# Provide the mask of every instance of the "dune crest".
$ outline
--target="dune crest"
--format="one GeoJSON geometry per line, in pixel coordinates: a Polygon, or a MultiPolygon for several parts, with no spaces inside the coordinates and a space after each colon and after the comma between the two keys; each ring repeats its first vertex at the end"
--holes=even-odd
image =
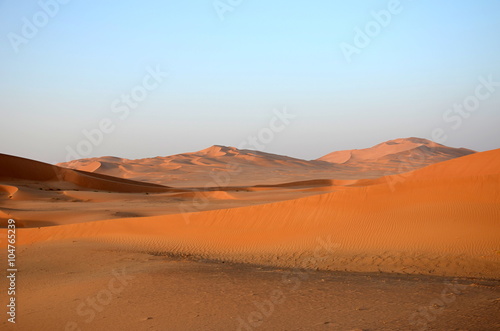
{"type": "Polygon", "coordinates": [[[12,156],[4,154],[0,154],[0,180],[7,183],[11,182],[28,181],[35,185],[37,182],[41,187],[58,188],[89,189],[116,192],[165,192],[170,189],[164,186],[117,178],[101,174],[69,169],[19,157],[12,156]]]}
{"type": "Polygon", "coordinates": [[[93,222],[38,229],[22,229],[23,243],[70,239],[75,238],[113,242],[124,249],[146,251],[156,254],[186,255],[201,258],[279,266],[296,267],[313,256],[316,249],[327,244],[328,252],[321,261],[314,264],[317,268],[326,270],[375,271],[473,277],[500,278],[500,166],[500,150],[493,150],[433,165],[414,172],[393,188],[385,178],[369,185],[287,201],[230,209],[223,209],[193,213],[93,222]],[[441,178],[445,172],[453,175],[441,178]]]}
{"type": "Polygon", "coordinates": [[[418,162],[419,158],[415,156],[420,156],[427,165],[437,162],[474,153],[474,151],[462,148],[453,148],[442,145],[423,138],[403,138],[391,140],[374,146],[369,148],[351,150],[339,151],[328,154],[318,159],[319,160],[337,164],[362,164],[371,162],[382,161],[388,162],[392,161],[405,162],[418,162]]]}
{"type": "Polygon", "coordinates": [[[131,160],[113,157],[89,158],[58,164],[59,166],[145,182],[178,187],[191,187],[202,186],[208,183],[212,186],[226,186],[235,185],[278,184],[297,181],[331,179],[342,179],[347,180],[367,178],[377,178],[381,176],[406,172],[432,164],[474,153],[470,150],[447,147],[421,138],[408,138],[388,141],[367,149],[334,152],[316,160],[307,161],[291,157],[258,151],[215,145],[200,151],[169,156],[131,160]]]}

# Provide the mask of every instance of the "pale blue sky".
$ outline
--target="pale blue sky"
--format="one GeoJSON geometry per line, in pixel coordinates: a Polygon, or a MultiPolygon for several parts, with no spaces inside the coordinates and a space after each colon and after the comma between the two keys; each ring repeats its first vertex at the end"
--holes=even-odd
{"type": "Polygon", "coordinates": [[[392,15],[391,22],[372,38],[371,43],[347,62],[340,48],[342,42],[353,44],[356,26],[362,29],[374,19],[369,13],[387,9],[389,1],[286,1],[244,0],[221,20],[211,0],[123,1],[72,0],[65,4],[45,23],[40,20],[38,31],[15,51],[11,41],[13,33],[21,37],[25,18],[30,22],[42,10],[37,1],[0,0],[0,108],[2,113],[0,125],[0,152],[53,163],[65,161],[68,146],[73,148],[85,138],[81,130],[93,130],[103,118],[111,118],[115,127],[88,156],[112,155],[129,158],[138,158],[194,151],[216,144],[236,146],[266,127],[275,109],[286,108],[297,117],[265,147],[265,151],[308,159],[316,158],[335,150],[367,147],[389,139],[413,136],[431,138],[432,129],[442,128],[447,135],[446,145],[484,150],[500,147],[500,86],[456,129],[442,118],[445,111],[474,93],[481,76],[500,82],[500,1],[400,1],[401,13],[392,15]],[[158,66],[168,71],[168,76],[123,122],[111,110],[113,101],[142,82],[148,68],[158,66]]]}

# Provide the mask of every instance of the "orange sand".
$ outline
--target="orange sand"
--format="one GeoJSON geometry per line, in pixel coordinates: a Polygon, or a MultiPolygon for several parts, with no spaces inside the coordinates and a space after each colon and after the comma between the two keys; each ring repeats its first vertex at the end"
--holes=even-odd
{"type": "MultiPolygon", "coordinates": [[[[498,278],[500,273],[500,150],[493,150],[435,164],[406,174],[374,180],[339,182],[332,181],[308,182],[305,189],[309,190],[317,185],[334,192],[321,194],[321,189],[309,197],[229,209],[225,208],[186,214],[176,214],[94,221],[50,227],[19,229],[19,244],[26,245],[36,243],[71,239],[109,242],[124,250],[145,251],[157,254],[178,255],[229,261],[293,267],[302,266],[328,270],[373,271],[498,278]]],[[[102,180],[118,186],[119,181],[113,181],[108,177],[92,177],[77,171],[63,178],[83,186],[100,185],[102,180]]],[[[225,190],[208,194],[210,199],[235,200],[240,193],[225,190]]],[[[304,193],[304,183],[295,183],[286,192],[299,196],[304,193]]],[[[11,183],[2,186],[3,195],[15,193],[11,183]]],[[[54,179],[40,170],[37,178],[54,179]]],[[[143,203],[137,214],[147,212],[147,203],[143,203]]],[[[128,190],[137,183],[122,182],[128,190]]],[[[31,180],[19,172],[14,172],[18,176],[31,180]]],[[[163,189],[157,186],[150,189],[163,189]]]]}

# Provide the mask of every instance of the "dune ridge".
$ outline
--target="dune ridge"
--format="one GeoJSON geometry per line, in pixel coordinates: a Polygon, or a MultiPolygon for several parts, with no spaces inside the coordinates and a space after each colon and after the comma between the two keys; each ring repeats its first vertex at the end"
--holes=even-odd
{"type": "Polygon", "coordinates": [[[382,176],[406,172],[432,164],[474,153],[470,150],[447,147],[421,138],[401,138],[383,143],[367,149],[335,152],[315,160],[304,160],[265,152],[215,145],[200,151],[169,156],[131,160],[113,157],[106,157],[83,159],[58,164],[59,166],[145,182],[178,187],[187,187],[202,186],[209,182],[219,186],[254,185],[260,182],[272,185],[298,181],[328,179],[346,179],[377,178],[382,176]],[[218,181],[224,181],[221,185],[218,181]]]}
{"type": "Polygon", "coordinates": [[[413,137],[411,138],[400,138],[384,142],[369,148],[352,150],[336,151],[319,158],[318,160],[329,162],[334,164],[355,165],[368,165],[372,167],[376,165],[380,166],[384,164],[388,166],[392,164],[397,166],[404,162],[409,166],[420,167],[475,153],[475,151],[463,148],[454,148],[442,145],[426,139],[413,137]]]}
{"type": "Polygon", "coordinates": [[[115,192],[167,192],[170,188],[161,185],[134,181],[121,178],[117,178],[101,174],[69,169],[19,157],[4,154],[0,154],[0,179],[5,182],[18,181],[44,182],[50,186],[51,181],[58,189],[60,183],[68,184],[72,184],[74,188],[92,189],[115,192]]]}
{"type": "Polygon", "coordinates": [[[493,150],[439,163],[410,173],[393,188],[384,177],[369,185],[292,200],[238,208],[129,219],[120,219],[36,229],[20,229],[23,244],[45,241],[75,239],[80,240],[100,240],[115,243],[122,249],[145,251],[154,254],[177,255],[208,259],[291,267],[313,267],[326,270],[373,271],[495,278],[500,278],[500,150],[493,150]],[[325,252],[319,261],[315,254],[319,248],[325,252]]]}

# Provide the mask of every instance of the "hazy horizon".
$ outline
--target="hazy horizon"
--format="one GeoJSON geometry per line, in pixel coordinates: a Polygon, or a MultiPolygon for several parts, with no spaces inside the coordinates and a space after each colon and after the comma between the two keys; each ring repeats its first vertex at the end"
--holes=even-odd
{"type": "Polygon", "coordinates": [[[500,29],[500,3],[493,1],[465,2],[366,1],[351,3],[321,1],[311,4],[284,2],[242,1],[237,5],[222,7],[218,1],[127,3],[30,1],[0,0],[0,33],[4,36],[0,44],[0,58],[3,119],[0,125],[1,135],[0,152],[50,163],[64,162],[70,149],[76,150],[80,144],[82,158],[112,155],[132,159],[170,155],[201,150],[213,145],[237,146],[268,127],[276,112],[284,109],[295,116],[281,129],[274,132],[262,151],[304,159],[315,159],[337,150],[366,148],[395,138],[418,137],[434,140],[437,129],[444,145],[483,151],[498,148],[500,116],[500,39],[495,36],[500,29]],[[95,144],[83,132],[93,132],[102,125],[106,132],[95,144]]]}

